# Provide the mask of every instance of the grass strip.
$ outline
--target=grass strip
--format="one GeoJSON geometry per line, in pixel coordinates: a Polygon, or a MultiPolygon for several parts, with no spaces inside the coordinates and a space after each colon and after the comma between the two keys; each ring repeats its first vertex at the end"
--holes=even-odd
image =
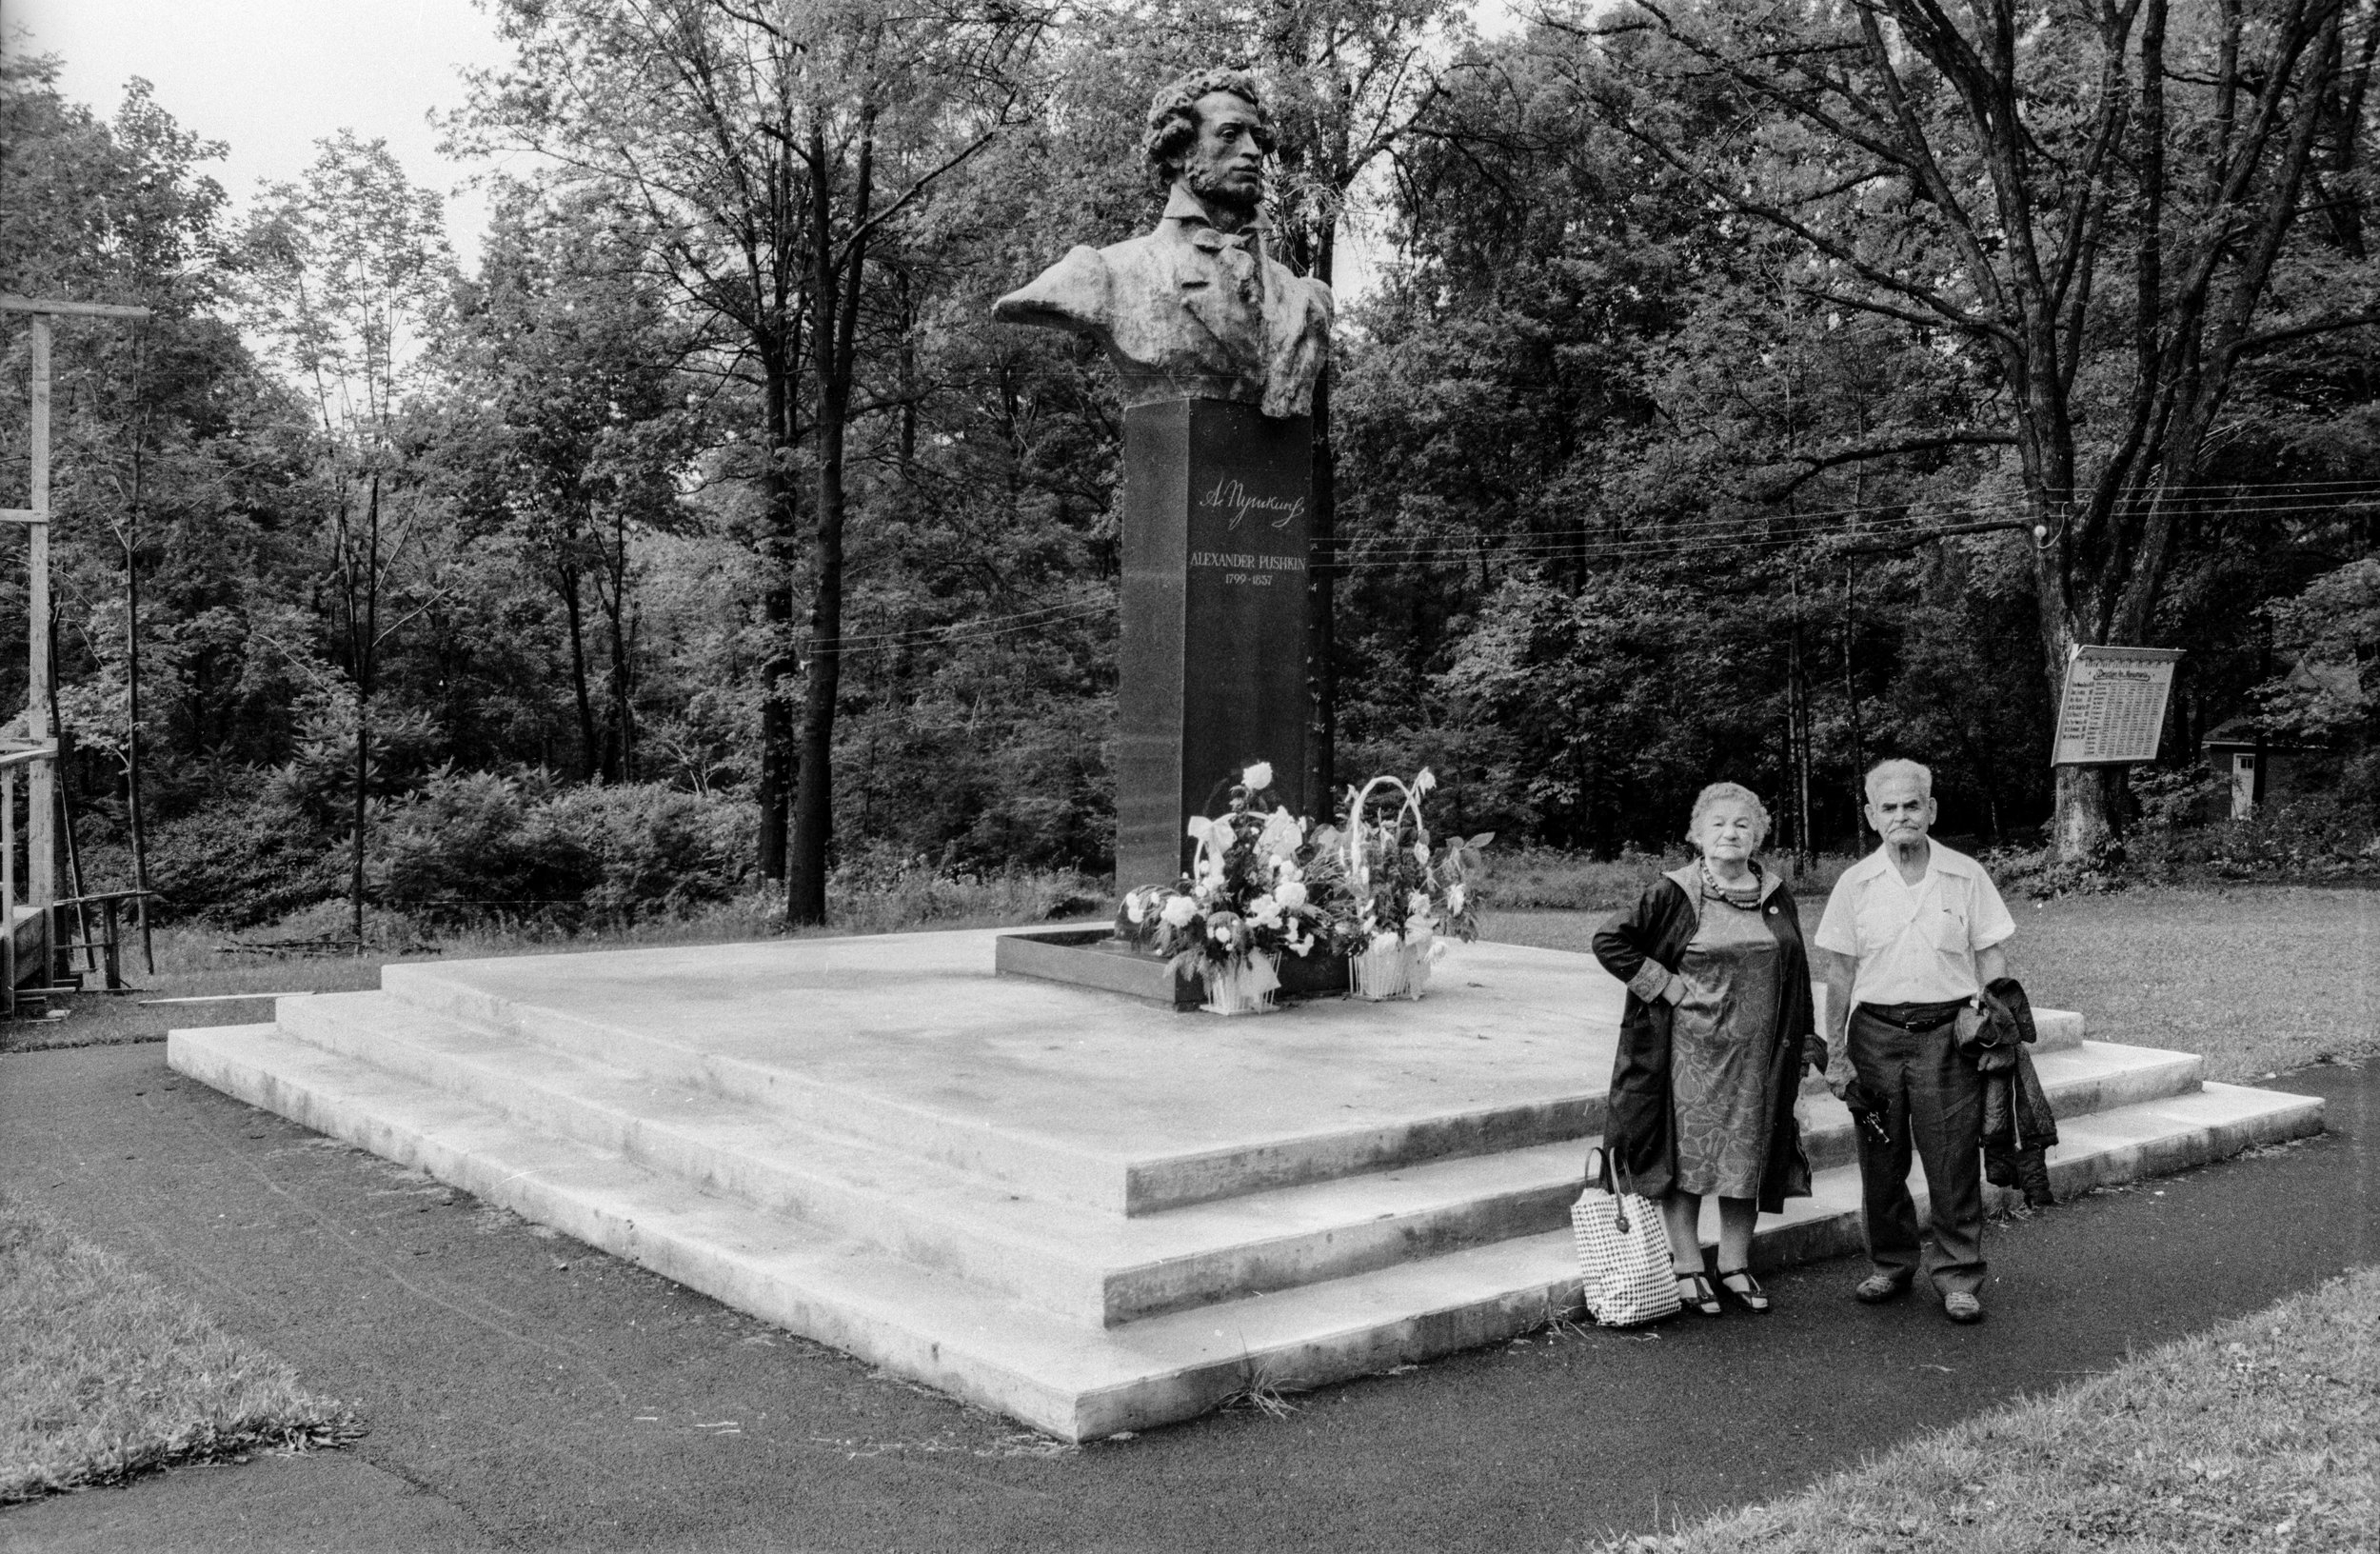
{"type": "Polygon", "coordinates": [[[362,1424],[347,1406],[304,1393],[288,1365],[232,1344],[197,1310],[119,1259],[68,1233],[52,1218],[0,1196],[0,1504],[114,1482],[169,1464],[234,1456],[256,1449],[296,1450],[337,1444],[362,1434],[362,1424]]]}
{"type": "MultiPolygon", "coordinates": [[[[2251,1085],[2321,1061],[2355,1062],[2380,1055],[2380,891],[2261,887],[2223,891],[2162,889],[2012,905],[2019,928],[2008,950],[2011,967],[2038,1006],[2081,1011],[2092,1039],[2203,1054],[2208,1080],[2251,1085]]],[[[1482,914],[1483,938],[1585,953],[1607,913],[1505,909],[1482,914]]],[[[1798,891],[1805,932],[1813,932],[1826,895],[1798,891]]]]}
{"type": "Polygon", "coordinates": [[[1780,1503],[1741,1509],[1666,1535],[1631,1535],[1597,1545],[1607,1554],[1875,1554],[1921,1549],[1933,1554],[2013,1554],[2054,1550],[2370,1550],[2380,1523],[2380,1267],[2364,1267],[2249,1316],[2126,1362],[2112,1371],[1922,1438],[1780,1503]]]}

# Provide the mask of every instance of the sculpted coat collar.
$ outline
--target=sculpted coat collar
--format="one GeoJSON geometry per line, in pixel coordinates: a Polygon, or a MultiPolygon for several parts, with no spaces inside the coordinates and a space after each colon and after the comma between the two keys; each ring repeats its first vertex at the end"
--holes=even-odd
{"type": "Polygon", "coordinates": [[[1172,189],[1160,220],[1183,224],[1185,237],[1203,250],[1213,252],[1228,247],[1249,251],[1260,258],[1264,253],[1265,226],[1261,215],[1239,233],[1224,233],[1215,227],[1205,207],[1184,188],[1177,184],[1172,189]]]}

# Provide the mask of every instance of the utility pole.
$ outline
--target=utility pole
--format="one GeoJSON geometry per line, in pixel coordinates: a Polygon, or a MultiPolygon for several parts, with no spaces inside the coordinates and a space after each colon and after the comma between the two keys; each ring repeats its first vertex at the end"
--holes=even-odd
{"type": "MultiPolygon", "coordinates": [[[[42,926],[43,986],[51,980],[51,906],[58,899],[58,864],[61,843],[55,732],[50,726],[53,668],[51,665],[49,542],[50,465],[51,318],[58,316],[85,316],[147,321],[151,313],[145,308],[0,295],[0,312],[30,314],[30,508],[0,509],[0,522],[23,524],[29,532],[27,749],[28,791],[28,861],[25,905],[34,910],[42,926]]],[[[18,977],[14,953],[17,905],[12,894],[0,907],[8,944],[6,997],[11,1006],[18,977]]],[[[13,780],[0,787],[0,803],[13,804],[13,780]]]]}

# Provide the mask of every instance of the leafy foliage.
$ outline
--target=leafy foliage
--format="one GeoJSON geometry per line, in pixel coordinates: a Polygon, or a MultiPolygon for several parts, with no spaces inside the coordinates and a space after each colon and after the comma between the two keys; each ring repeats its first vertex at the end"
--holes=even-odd
{"type": "MultiPolygon", "coordinates": [[[[1106,369],[1085,344],[987,322],[989,301],[1063,251],[1144,231],[1160,207],[1132,151],[1152,83],[1221,51],[1270,70],[1281,110],[1279,251],[1324,274],[1362,248],[1374,283],[1343,305],[1326,414],[1328,510],[1315,650],[1339,771],[1432,769],[1438,829],[1615,857],[1672,842],[1694,791],[1727,777],[1763,792],[1793,852],[1859,850],[1858,773],[1887,754],[1932,764],[1951,837],[2021,845],[2076,785],[2047,768],[2053,674],[2066,642],[2120,635],[2188,649],[2162,771],[2100,795],[2132,835],[2066,855],[2082,869],[2171,847],[2263,861],[2176,816],[2205,731],[2243,713],[2330,751],[2343,847],[2380,812],[2371,568],[2380,548],[2380,387],[2368,345],[2370,11],[2320,0],[2242,35],[2271,101],[2221,132],[2226,7],[2167,0],[2163,120],[2152,122],[2136,45],[2115,86],[2078,11],[2026,8],[2007,52],[1969,68],[1924,7],[1880,56],[1852,10],[1774,4],[1547,9],[1491,39],[1427,0],[969,12],[569,2],[497,8],[521,68],[475,82],[454,144],[556,152],[546,173],[502,183],[484,251],[460,269],[438,249],[432,206],[380,148],[333,137],[310,173],[236,219],[193,137],[137,82],[110,118],[63,99],[45,61],[0,63],[0,258],[16,289],[149,305],[149,327],[59,326],[54,547],[62,712],[83,737],[71,782],[89,884],[129,884],[136,767],[154,878],[173,911],[248,924],[347,891],[437,921],[520,909],[576,924],[685,911],[785,879],[794,831],[816,877],[932,883],[1110,866],[1121,411],[1106,369]],[[2029,144],[2001,158],[1970,92],[2009,80],[2029,144]],[[2065,313],[2018,294],[2096,242],[2065,313]],[[2170,151],[2163,215],[2144,216],[2151,145],[2170,151]],[[2090,158],[2118,97],[2131,104],[2096,173],[2090,158]],[[1907,166],[1923,141],[1952,192],[1907,166]],[[2042,327],[2007,349],[2005,311],[2042,327]]],[[[23,695],[22,580],[0,574],[0,702],[23,695]]],[[[22,480],[25,404],[0,399],[0,495],[22,480]]]]}

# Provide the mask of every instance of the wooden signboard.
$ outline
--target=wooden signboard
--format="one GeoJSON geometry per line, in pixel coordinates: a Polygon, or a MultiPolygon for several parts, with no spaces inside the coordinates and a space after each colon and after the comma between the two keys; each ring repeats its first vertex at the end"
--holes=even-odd
{"type": "Polygon", "coordinates": [[[2052,765],[2132,764],[2154,760],[2159,747],[2174,667],[2181,650],[2078,645],[2068,662],[2052,765]]]}

